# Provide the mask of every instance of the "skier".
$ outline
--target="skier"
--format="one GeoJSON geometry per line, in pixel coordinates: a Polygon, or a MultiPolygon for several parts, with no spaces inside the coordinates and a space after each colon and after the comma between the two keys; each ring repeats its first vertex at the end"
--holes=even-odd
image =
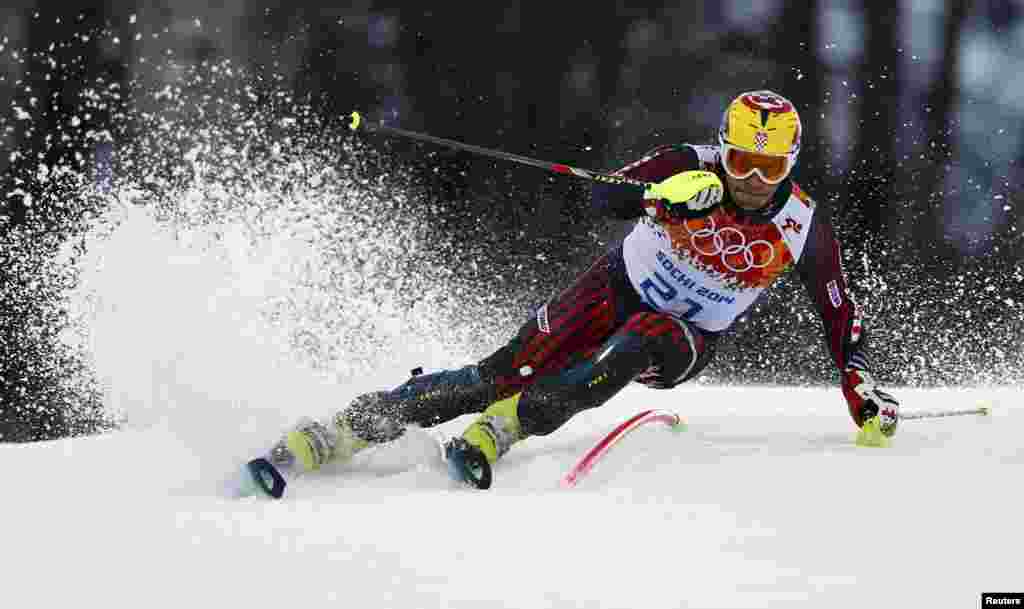
{"type": "Polygon", "coordinates": [[[483,413],[445,448],[454,476],[484,489],[490,483],[490,467],[521,438],[552,433],[577,412],[602,405],[632,381],[666,390],[698,375],[712,357],[717,340],[768,286],[790,269],[796,270],[822,320],[827,347],[841,375],[841,388],[855,425],[883,437],[892,436],[898,424],[898,403],[872,381],[865,349],[865,333],[847,289],[828,211],[809,197],[790,177],[799,152],[802,127],[795,105],[782,96],[767,90],[741,93],[724,110],[716,145],[672,145],[659,147],[616,173],[651,185],[594,183],[591,201],[605,215],[623,220],[638,219],[632,231],[593,263],[573,284],[542,306],[507,344],[475,365],[413,377],[397,388],[361,396],[326,423],[304,419],[272,450],[271,460],[316,469],[328,461],[346,459],[368,445],[397,439],[407,425],[433,426],[468,413],[483,413]]]}

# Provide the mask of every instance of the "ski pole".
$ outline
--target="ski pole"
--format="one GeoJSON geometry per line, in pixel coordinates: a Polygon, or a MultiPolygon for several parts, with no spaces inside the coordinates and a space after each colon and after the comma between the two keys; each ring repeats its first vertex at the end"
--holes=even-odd
{"type": "Polygon", "coordinates": [[[980,406],[972,409],[961,409],[930,411],[924,411],[905,413],[901,413],[899,418],[902,420],[907,420],[931,418],[937,418],[953,416],[972,415],[977,415],[986,416],[991,414],[991,406],[980,406]]]}
{"type": "Polygon", "coordinates": [[[620,176],[602,173],[558,163],[554,163],[459,142],[430,135],[393,127],[365,122],[359,112],[352,112],[349,126],[352,131],[360,130],[397,136],[415,140],[428,142],[474,153],[496,159],[505,160],[536,167],[561,174],[571,175],[598,182],[644,186],[649,185],[644,182],[620,176]]]}

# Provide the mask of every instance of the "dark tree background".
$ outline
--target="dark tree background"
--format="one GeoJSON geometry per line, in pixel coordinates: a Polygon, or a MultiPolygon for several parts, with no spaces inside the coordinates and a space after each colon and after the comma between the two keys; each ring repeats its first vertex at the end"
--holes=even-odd
{"type": "MultiPolygon", "coordinates": [[[[723,105],[741,91],[771,87],[795,100],[805,122],[805,136],[796,177],[814,197],[831,208],[844,244],[848,275],[883,338],[906,346],[896,353],[880,353],[881,367],[895,382],[949,384],[963,380],[960,369],[901,378],[910,351],[923,349],[935,332],[955,332],[969,343],[974,327],[958,314],[966,308],[998,321],[1006,334],[960,346],[975,371],[986,366],[991,349],[1015,351],[1021,316],[1020,162],[1024,149],[1023,23],[1020,4],[1011,0],[923,2],[656,2],[556,3],[550,2],[430,3],[360,0],[329,6],[300,0],[276,7],[240,0],[213,4],[189,1],[146,3],[114,0],[66,10],[38,1],[0,8],[0,138],[0,230],[6,238],[18,231],[53,249],[91,210],[60,205],[59,187],[38,181],[38,167],[71,164],[104,179],[116,141],[95,135],[121,120],[109,106],[82,116],[82,102],[98,84],[126,86],[164,58],[195,64],[227,57],[260,73],[281,76],[299,99],[311,99],[322,115],[341,117],[358,107],[372,120],[507,151],[597,169],[615,169],[661,143],[713,141],[723,105]],[[57,58],[62,78],[48,77],[44,57],[57,58]],[[927,325],[907,322],[911,311],[925,313],[927,325]],[[992,284],[999,301],[976,296],[992,284]],[[29,123],[18,118],[26,108],[37,117],[29,123]]],[[[508,285],[510,309],[529,307],[555,291],[625,226],[591,217],[586,206],[587,185],[538,171],[408,142],[384,141],[370,144],[412,167],[440,239],[458,239],[464,262],[480,263],[481,273],[516,267],[521,275],[508,285]]],[[[2,322],[0,440],[31,440],[93,431],[105,425],[96,388],[63,385],[81,363],[59,352],[56,320],[23,285],[27,262],[13,246],[0,259],[2,322]]],[[[758,324],[741,322],[720,356],[714,379],[762,382],[830,382],[832,372],[818,346],[807,365],[806,331],[818,331],[813,319],[794,323],[784,315],[789,297],[776,291],[757,307],[758,324]],[[787,367],[747,353],[753,344],[795,357],[787,367]]],[[[981,381],[1014,381],[996,374],[981,381]]]]}

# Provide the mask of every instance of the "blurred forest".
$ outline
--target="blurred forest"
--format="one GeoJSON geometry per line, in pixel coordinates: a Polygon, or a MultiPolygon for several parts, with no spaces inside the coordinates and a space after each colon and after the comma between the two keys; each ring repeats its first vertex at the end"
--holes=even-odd
{"type": "MultiPolygon", "coordinates": [[[[741,91],[770,87],[795,101],[804,120],[805,136],[795,178],[815,199],[831,207],[844,247],[848,273],[881,343],[905,345],[879,354],[881,369],[896,384],[955,384],[963,379],[964,369],[901,375],[914,351],[938,335],[941,347],[967,361],[972,382],[1016,381],[1004,372],[1017,363],[1024,293],[1020,200],[1024,138],[1024,3],[1010,0],[780,1],[550,3],[546,2],[433,3],[357,0],[330,6],[300,0],[278,6],[246,1],[149,3],[112,1],[62,10],[44,2],[9,3],[1,9],[0,70],[0,232],[33,223],[40,239],[78,221],[72,209],[51,204],[53,183],[39,181],[39,167],[76,166],[103,181],[118,142],[94,136],[119,118],[104,108],[83,115],[82,102],[99,83],[125,85],[140,79],[174,78],[174,72],[148,69],[159,60],[197,65],[226,58],[262,74],[273,74],[325,116],[343,117],[358,107],[370,120],[519,154],[601,170],[616,169],[661,143],[712,143],[724,105],[741,91]],[[46,62],[62,66],[63,78],[53,78],[46,62]]],[[[487,269],[521,268],[508,305],[522,311],[559,289],[625,226],[590,218],[585,183],[424,145],[380,139],[369,144],[416,169],[439,232],[467,241],[466,257],[488,252],[487,269]],[[548,264],[536,264],[535,253],[544,251],[548,264]]],[[[22,441],[90,432],[104,425],[96,392],[66,389],[61,380],[82,363],[54,354],[59,324],[40,303],[47,286],[27,286],[9,254],[0,268],[2,386],[1,441],[22,441]]],[[[776,290],[758,308],[756,324],[740,323],[715,365],[714,381],[831,383],[834,375],[817,344],[810,364],[805,329],[820,333],[815,319],[792,323],[783,318],[791,297],[776,290]],[[782,359],[765,364],[764,349],[782,359]]]]}

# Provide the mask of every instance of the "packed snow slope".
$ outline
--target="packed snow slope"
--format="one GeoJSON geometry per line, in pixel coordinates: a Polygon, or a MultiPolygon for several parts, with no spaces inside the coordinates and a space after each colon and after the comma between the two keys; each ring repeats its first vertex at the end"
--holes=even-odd
{"type": "MultiPolygon", "coordinates": [[[[295,480],[284,500],[229,499],[222,483],[254,447],[267,439],[278,416],[240,404],[219,410],[211,397],[178,389],[163,415],[135,429],[103,436],[25,445],[0,445],[4,473],[4,600],[8,606],[201,607],[380,607],[416,609],[449,607],[972,607],[983,591],[1022,590],[1020,563],[1024,413],[1019,389],[897,390],[906,411],[994,404],[993,416],[905,421],[890,449],[861,448],[853,445],[853,429],[838,389],[691,386],[663,392],[631,386],[603,408],[581,413],[555,434],[524,440],[497,466],[494,488],[483,492],[451,485],[440,468],[428,433],[419,430],[342,468],[295,480]],[[680,435],[658,426],[639,429],[615,447],[576,489],[562,490],[557,481],[589,447],[621,420],[647,407],[682,413],[690,428],[680,435]]],[[[314,388],[281,407],[284,419],[302,412],[301,398],[317,398],[314,388]]],[[[437,428],[441,434],[459,433],[467,418],[437,428]]]]}

